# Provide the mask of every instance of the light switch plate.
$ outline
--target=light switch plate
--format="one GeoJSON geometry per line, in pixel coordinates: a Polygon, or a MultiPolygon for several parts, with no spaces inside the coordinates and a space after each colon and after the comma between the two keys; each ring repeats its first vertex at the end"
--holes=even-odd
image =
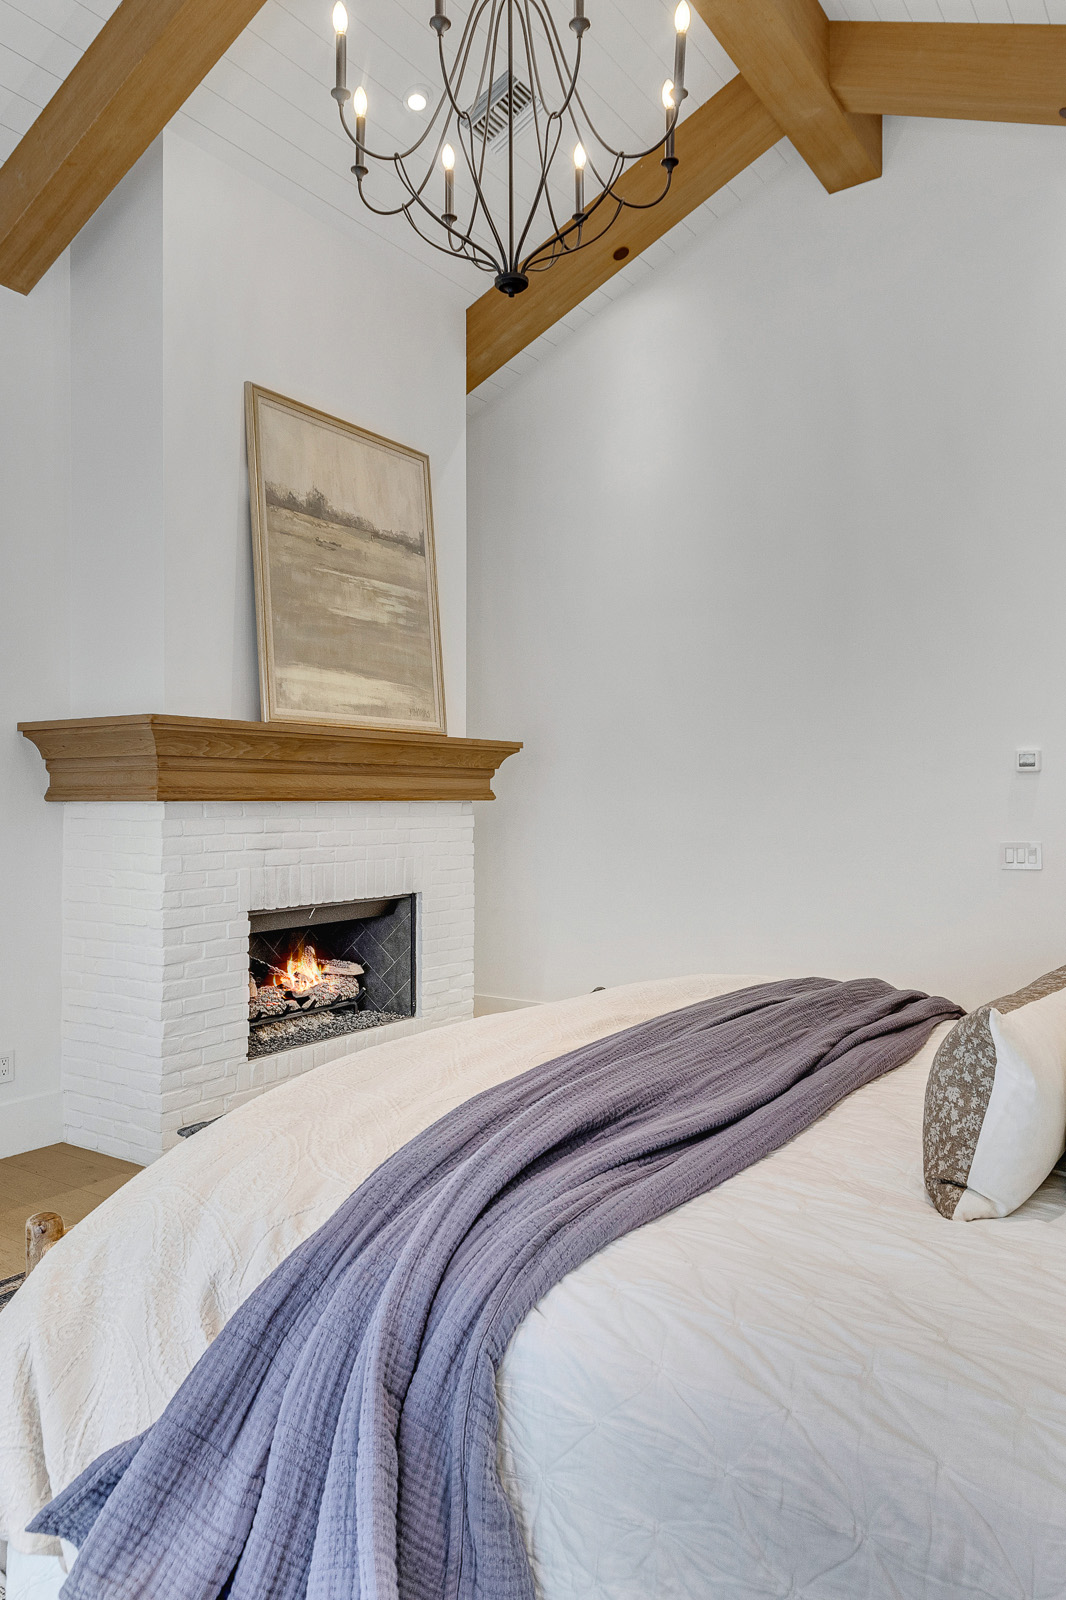
{"type": "Polygon", "coordinates": [[[1035,747],[1026,747],[1016,749],[1016,771],[1029,773],[1042,771],[1042,750],[1035,747]]]}
{"type": "Polygon", "coordinates": [[[1035,871],[1042,870],[1042,847],[1040,843],[1025,842],[1004,844],[1001,848],[1001,866],[1006,870],[1020,870],[1035,871]]]}

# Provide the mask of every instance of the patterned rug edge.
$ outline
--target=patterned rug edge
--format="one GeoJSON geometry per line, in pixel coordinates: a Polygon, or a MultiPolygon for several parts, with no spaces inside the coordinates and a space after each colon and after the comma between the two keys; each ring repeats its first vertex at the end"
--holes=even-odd
{"type": "Polygon", "coordinates": [[[24,1280],[24,1274],[18,1274],[13,1276],[0,1279],[0,1310],[4,1307],[14,1295],[24,1280]]]}

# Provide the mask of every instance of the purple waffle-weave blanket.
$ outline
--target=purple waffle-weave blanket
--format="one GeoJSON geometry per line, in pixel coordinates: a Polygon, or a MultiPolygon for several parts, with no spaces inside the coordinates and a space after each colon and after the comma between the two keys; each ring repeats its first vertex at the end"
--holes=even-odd
{"type": "Polygon", "coordinates": [[[714,1187],[785,1143],[849,1093],[912,1057],[940,1021],[961,1014],[950,1002],[867,979],[840,983],[812,977],[762,985],[710,999],[605,1038],[494,1087],[458,1107],[388,1158],[240,1307],[149,1431],[102,1456],[35,1518],[32,1530],[60,1535],[80,1548],[63,1600],[354,1600],[534,1600],[533,1578],[518,1526],[498,1476],[495,1369],[515,1328],[549,1288],[608,1243],[714,1187]]]}

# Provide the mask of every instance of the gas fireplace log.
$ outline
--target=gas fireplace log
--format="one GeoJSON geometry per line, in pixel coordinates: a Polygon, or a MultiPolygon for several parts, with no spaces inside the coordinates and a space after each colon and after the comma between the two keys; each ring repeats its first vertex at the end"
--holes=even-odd
{"type": "Polygon", "coordinates": [[[341,999],[356,998],[361,990],[357,976],[326,976],[322,981],[305,991],[299,998],[310,997],[319,1005],[329,1004],[341,999]]]}
{"type": "MultiPolygon", "coordinates": [[[[257,988],[254,997],[251,992],[252,986],[250,981],[249,1018],[253,1021],[265,1017],[277,1017],[297,1011],[319,1010],[341,1002],[357,1000],[361,991],[360,977],[356,974],[329,974],[318,983],[298,991],[277,985],[263,985],[257,988]]],[[[345,966],[356,967],[356,963],[345,963],[345,966]]],[[[362,969],[358,968],[356,973],[361,974],[362,969]]]]}
{"type": "Polygon", "coordinates": [[[249,1002],[250,1019],[262,1016],[281,1016],[298,1008],[297,1003],[287,991],[273,985],[265,985],[259,989],[255,1000],[249,1002]]]}

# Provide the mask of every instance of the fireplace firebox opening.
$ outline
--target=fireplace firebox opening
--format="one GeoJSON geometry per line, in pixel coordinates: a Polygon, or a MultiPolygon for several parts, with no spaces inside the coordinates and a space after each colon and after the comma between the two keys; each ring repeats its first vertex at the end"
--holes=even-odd
{"type": "Polygon", "coordinates": [[[251,913],[249,942],[249,1059],[396,1022],[416,1015],[416,895],[251,913]]]}

